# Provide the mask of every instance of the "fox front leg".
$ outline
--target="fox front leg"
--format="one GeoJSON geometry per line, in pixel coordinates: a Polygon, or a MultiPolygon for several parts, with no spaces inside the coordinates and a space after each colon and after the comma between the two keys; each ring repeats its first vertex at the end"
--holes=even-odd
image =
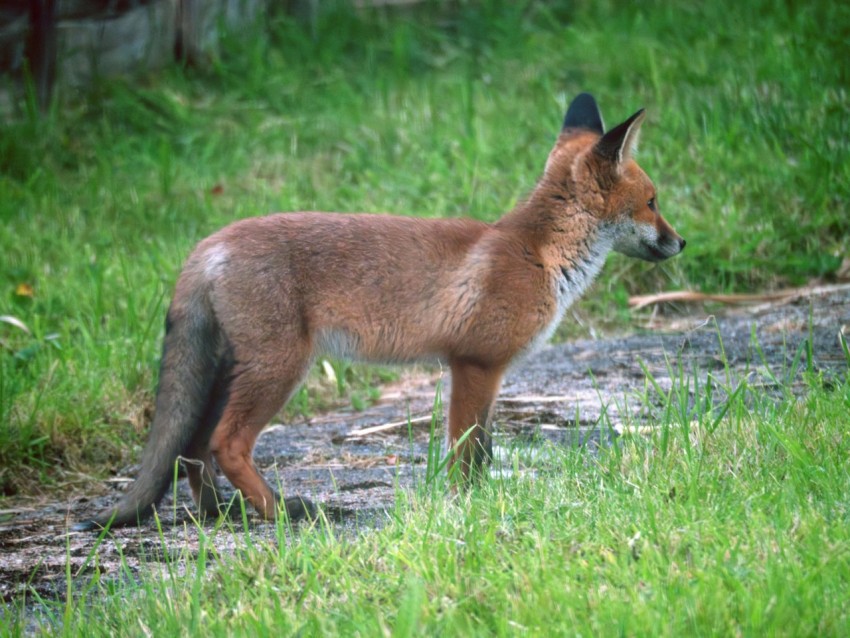
{"type": "Polygon", "coordinates": [[[492,408],[500,387],[504,369],[500,367],[489,367],[462,361],[453,361],[451,365],[452,378],[449,417],[449,443],[453,450],[453,455],[449,465],[450,476],[455,475],[462,484],[480,475],[492,456],[492,445],[489,424],[492,408]]]}

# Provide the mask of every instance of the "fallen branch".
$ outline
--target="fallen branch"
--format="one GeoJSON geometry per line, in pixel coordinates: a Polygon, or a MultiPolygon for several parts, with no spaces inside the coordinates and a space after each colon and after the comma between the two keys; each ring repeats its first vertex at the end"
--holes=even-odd
{"type": "Polygon", "coordinates": [[[430,415],[420,417],[368,427],[350,431],[346,436],[363,436],[392,429],[409,424],[419,423],[429,421],[433,418],[430,415]]]}
{"type": "Polygon", "coordinates": [[[628,301],[629,305],[635,309],[639,309],[649,305],[676,301],[681,302],[695,302],[710,301],[727,304],[740,304],[789,300],[794,298],[811,296],[850,289],[850,284],[837,284],[839,285],[809,287],[780,290],[768,293],[752,294],[723,294],[705,293],[693,291],[673,291],[647,295],[641,295],[631,296],[628,301]]]}
{"type": "Polygon", "coordinates": [[[502,403],[549,403],[569,401],[575,399],[575,397],[565,396],[526,395],[528,396],[508,397],[501,397],[497,400],[502,403]]]}

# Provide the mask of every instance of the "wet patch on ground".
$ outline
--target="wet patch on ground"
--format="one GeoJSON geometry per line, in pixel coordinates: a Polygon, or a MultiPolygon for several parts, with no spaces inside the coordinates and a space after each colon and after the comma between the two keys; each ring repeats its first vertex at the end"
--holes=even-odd
{"type": "MultiPolygon", "coordinates": [[[[590,452],[611,440],[622,428],[636,425],[651,426],[658,419],[659,401],[646,377],[648,373],[663,391],[682,378],[713,384],[722,401],[723,386],[734,387],[741,379],[775,397],[803,391],[803,371],[808,367],[828,379],[847,373],[847,363],[837,335],[850,333],[850,286],[841,286],[784,302],[723,312],[715,318],[705,314],[672,320],[650,320],[652,326],[623,338],[568,343],[547,348],[514,368],[506,378],[495,412],[496,459],[503,457],[505,448],[535,450],[546,445],[581,446],[590,452]]],[[[254,459],[268,479],[285,494],[305,496],[321,506],[330,522],[346,534],[379,527],[389,514],[399,492],[425,480],[428,463],[433,407],[438,385],[443,387],[447,406],[450,379],[438,373],[418,372],[387,388],[379,402],[364,411],[342,410],[288,425],[271,425],[259,440],[254,459]]],[[[69,524],[90,516],[116,501],[129,478],[98,486],[97,498],[73,492],[64,502],[48,504],[20,501],[0,513],[0,598],[10,601],[26,590],[46,596],[63,595],[67,570],[82,581],[97,571],[104,577],[131,577],[134,570],[166,557],[190,557],[197,547],[199,530],[193,520],[189,492],[184,479],[159,507],[161,528],[150,522],[140,529],[122,529],[100,540],[96,534],[69,532],[69,524]]],[[[240,515],[232,523],[217,528],[210,522],[202,528],[220,554],[246,542],[240,515]]],[[[251,538],[273,540],[278,536],[275,524],[258,521],[249,513],[251,538]]],[[[436,422],[437,439],[443,441],[443,425],[436,422]]],[[[136,468],[127,468],[125,477],[133,477],[136,468]]]]}

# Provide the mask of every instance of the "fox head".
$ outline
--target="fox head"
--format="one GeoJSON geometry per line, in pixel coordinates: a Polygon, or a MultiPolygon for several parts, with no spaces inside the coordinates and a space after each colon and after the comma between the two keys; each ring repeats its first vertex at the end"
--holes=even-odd
{"type": "Polygon", "coordinates": [[[578,207],[599,219],[599,229],[611,238],[613,250],[623,254],[653,262],[664,260],[681,252],[686,243],[660,214],[655,186],[632,157],[645,115],[643,108],[606,133],[597,103],[591,95],[584,93],[575,98],[568,108],[560,136],[546,164],[543,180],[552,185],[566,186],[578,207]]]}

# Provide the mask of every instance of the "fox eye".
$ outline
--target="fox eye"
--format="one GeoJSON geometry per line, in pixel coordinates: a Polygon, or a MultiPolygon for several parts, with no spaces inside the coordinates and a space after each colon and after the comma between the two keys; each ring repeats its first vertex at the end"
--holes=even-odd
{"type": "Polygon", "coordinates": [[[654,197],[650,199],[649,199],[647,203],[648,208],[654,212],[656,211],[656,201],[654,197]]]}

